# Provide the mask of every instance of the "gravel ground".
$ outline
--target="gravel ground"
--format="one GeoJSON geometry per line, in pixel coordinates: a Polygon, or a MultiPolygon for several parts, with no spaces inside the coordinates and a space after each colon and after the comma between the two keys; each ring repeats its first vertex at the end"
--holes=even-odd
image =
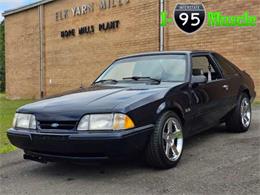
{"type": "Polygon", "coordinates": [[[44,164],[22,160],[22,151],[19,150],[5,155],[0,155],[0,194],[107,194],[237,194],[260,194],[260,107],[254,109],[252,126],[248,132],[243,134],[237,134],[227,133],[224,127],[215,128],[186,140],[186,145],[182,159],[175,169],[161,171],[152,169],[139,162],[123,162],[114,164],[98,165],[86,165],[60,164],[56,163],[44,164]]]}

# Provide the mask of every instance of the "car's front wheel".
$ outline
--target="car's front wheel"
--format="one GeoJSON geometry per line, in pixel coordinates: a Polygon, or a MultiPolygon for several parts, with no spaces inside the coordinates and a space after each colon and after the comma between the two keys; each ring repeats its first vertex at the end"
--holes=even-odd
{"type": "Polygon", "coordinates": [[[241,132],[245,132],[249,129],[251,122],[252,113],[251,112],[251,105],[250,100],[247,94],[243,93],[239,96],[238,103],[236,107],[228,117],[226,121],[227,129],[228,131],[232,132],[236,132],[240,133],[241,132]]]}
{"type": "Polygon", "coordinates": [[[174,167],[179,161],[182,155],[184,139],[183,138],[183,130],[182,123],[178,115],[174,112],[168,111],[161,115],[156,123],[154,131],[150,138],[146,151],[146,159],[147,163],[154,167],[159,168],[165,169],[174,167]]]}

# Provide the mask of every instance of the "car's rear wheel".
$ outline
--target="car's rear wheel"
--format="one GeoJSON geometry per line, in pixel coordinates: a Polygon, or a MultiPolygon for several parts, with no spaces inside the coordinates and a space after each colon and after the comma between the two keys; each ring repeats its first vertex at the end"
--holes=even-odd
{"type": "Polygon", "coordinates": [[[147,163],[156,168],[160,168],[164,169],[171,168],[177,165],[182,155],[184,139],[183,138],[183,129],[181,121],[178,115],[173,112],[169,111],[163,114],[162,114],[156,123],[154,131],[150,138],[146,151],[146,159],[147,163]]]}
{"type": "Polygon", "coordinates": [[[241,132],[245,132],[249,129],[251,122],[252,113],[251,112],[251,105],[250,100],[247,94],[243,93],[242,93],[239,98],[238,103],[236,107],[228,117],[226,121],[227,129],[228,131],[232,132],[236,132],[240,133],[241,132]]]}

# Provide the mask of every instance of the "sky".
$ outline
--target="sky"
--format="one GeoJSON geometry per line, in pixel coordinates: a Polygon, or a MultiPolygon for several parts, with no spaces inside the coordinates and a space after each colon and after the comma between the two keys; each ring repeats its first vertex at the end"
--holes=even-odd
{"type": "Polygon", "coordinates": [[[22,6],[27,5],[31,3],[33,3],[39,0],[0,0],[0,21],[4,20],[3,19],[2,13],[7,10],[16,8],[22,6]]]}

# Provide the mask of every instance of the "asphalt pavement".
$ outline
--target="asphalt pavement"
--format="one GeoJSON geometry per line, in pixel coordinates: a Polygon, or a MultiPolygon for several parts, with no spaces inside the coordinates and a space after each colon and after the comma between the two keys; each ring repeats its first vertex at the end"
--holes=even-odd
{"type": "Polygon", "coordinates": [[[252,125],[248,133],[236,134],[225,132],[225,127],[221,126],[195,136],[186,140],[183,157],[177,167],[169,170],[156,170],[148,167],[140,161],[136,161],[107,164],[78,165],[72,164],[62,164],[56,163],[42,164],[35,162],[23,160],[22,155],[22,151],[18,150],[8,154],[0,155],[0,194],[31,194],[35,195],[42,194],[117,194],[216,194],[260,194],[260,107],[254,108],[252,125]]]}

